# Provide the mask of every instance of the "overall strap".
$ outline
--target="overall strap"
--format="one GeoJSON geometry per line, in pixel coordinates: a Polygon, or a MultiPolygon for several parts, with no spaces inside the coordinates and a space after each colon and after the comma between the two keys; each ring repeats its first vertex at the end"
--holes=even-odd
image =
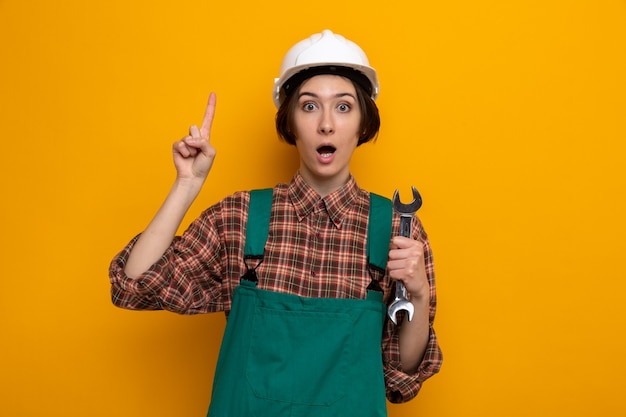
{"type": "Polygon", "coordinates": [[[250,190],[250,197],[247,226],[246,227],[246,240],[244,252],[244,258],[248,258],[259,259],[263,258],[265,244],[268,237],[273,192],[273,188],[250,190]]]}
{"type": "Polygon", "coordinates": [[[367,249],[368,263],[381,271],[385,271],[388,259],[389,247],[392,229],[392,202],[387,198],[374,193],[370,193],[370,206],[368,226],[367,249]]]}
{"type": "MultiPolygon", "coordinates": [[[[392,204],[388,198],[370,192],[370,207],[368,225],[367,250],[368,263],[374,267],[384,271],[387,263],[392,227],[392,204]]],[[[262,259],[266,242],[268,237],[272,202],[273,188],[251,190],[247,225],[246,230],[246,242],[244,252],[244,258],[251,259],[262,259]]]]}

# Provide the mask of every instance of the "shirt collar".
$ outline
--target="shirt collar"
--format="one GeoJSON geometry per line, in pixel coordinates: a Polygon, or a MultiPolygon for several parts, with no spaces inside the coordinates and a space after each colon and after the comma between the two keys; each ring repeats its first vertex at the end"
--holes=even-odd
{"type": "Polygon", "coordinates": [[[289,197],[300,222],[312,212],[319,210],[325,210],[330,218],[337,228],[341,228],[341,223],[345,213],[357,198],[359,189],[354,177],[350,175],[348,182],[338,189],[323,198],[306,182],[298,172],[291,181],[288,188],[289,197]]]}

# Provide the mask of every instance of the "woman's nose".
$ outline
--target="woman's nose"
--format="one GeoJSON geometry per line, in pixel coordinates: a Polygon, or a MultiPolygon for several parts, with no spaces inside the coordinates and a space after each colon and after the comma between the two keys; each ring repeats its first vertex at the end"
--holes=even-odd
{"type": "Polygon", "coordinates": [[[334,132],[334,123],[332,119],[332,116],[326,112],[324,112],[320,121],[319,128],[319,132],[323,134],[330,134],[334,132]]]}

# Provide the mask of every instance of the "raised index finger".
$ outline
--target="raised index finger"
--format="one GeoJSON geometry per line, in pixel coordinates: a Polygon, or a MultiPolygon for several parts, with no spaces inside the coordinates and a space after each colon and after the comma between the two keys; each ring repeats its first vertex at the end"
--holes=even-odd
{"type": "Polygon", "coordinates": [[[201,127],[200,132],[201,137],[205,138],[209,138],[214,115],[215,111],[216,103],[216,95],[212,92],[209,97],[208,103],[206,108],[205,113],[201,127]]]}

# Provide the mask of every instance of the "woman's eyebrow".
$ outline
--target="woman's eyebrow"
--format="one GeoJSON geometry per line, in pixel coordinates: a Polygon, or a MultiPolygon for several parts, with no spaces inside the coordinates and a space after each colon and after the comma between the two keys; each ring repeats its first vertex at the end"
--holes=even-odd
{"type": "MultiPolygon", "coordinates": [[[[348,92],[344,92],[342,93],[338,93],[333,96],[335,98],[339,98],[347,96],[352,98],[356,100],[356,97],[352,94],[348,92]]],[[[319,98],[319,97],[316,93],[304,91],[299,94],[298,98],[300,98],[304,96],[309,96],[315,98],[319,98]]]]}

